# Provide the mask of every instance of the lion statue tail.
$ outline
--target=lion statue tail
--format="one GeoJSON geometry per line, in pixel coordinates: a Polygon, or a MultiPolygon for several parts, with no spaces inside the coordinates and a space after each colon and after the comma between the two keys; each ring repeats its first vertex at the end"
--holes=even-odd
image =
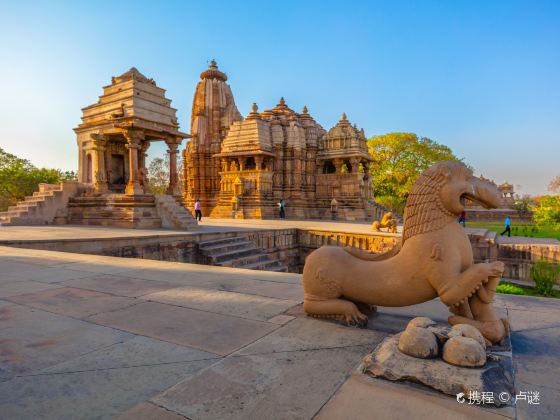
{"type": "Polygon", "coordinates": [[[400,251],[402,247],[402,242],[400,242],[390,250],[383,253],[373,254],[365,251],[350,247],[344,247],[343,249],[350,254],[355,257],[362,260],[367,261],[379,261],[388,259],[393,257],[397,255],[400,251]]]}

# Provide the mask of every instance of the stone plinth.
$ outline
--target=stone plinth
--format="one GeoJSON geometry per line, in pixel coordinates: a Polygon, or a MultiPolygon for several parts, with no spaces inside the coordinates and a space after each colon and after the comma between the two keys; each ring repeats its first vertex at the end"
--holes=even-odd
{"type": "Polygon", "coordinates": [[[151,195],[106,194],[108,195],[85,195],[74,197],[69,200],[68,207],[67,223],[72,224],[94,225],[101,226],[111,226],[131,228],[156,228],[161,227],[161,219],[158,214],[156,206],[155,197],[151,195]]]}
{"type": "Polygon", "coordinates": [[[421,359],[406,355],[398,350],[398,344],[401,333],[387,338],[369,355],[364,359],[361,370],[364,374],[399,382],[419,383],[433,389],[455,397],[461,393],[465,394],[464,398],[468,398],[470,392],[490,393],[494,396],[492,405],[499,407],[509,404],[511,400],[505,401],[500,400],[499,395],[515,395],[513,381],[514,377],[511,352],[487,353],[488,360],[485,366],[478,368],[472,368],[460,367],[449,364],[438,358],[430,359],[421,359]]]}

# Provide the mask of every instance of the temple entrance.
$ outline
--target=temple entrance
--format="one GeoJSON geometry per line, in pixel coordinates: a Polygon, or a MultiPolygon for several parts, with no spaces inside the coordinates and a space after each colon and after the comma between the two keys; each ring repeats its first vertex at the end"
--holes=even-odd
{"type": "Polygon", "coordinates": [[[323,174],[329,174],[336,173],[336,168],[332,161],[326,161],[323,166],[323,174]]]}
{"type": "Polygon", "coordinates": [[[248,157],[245,162],[244,169],[247,170],[254,170],[256,169],[256,165],[254,157],[248,157]]]}
{"type": "Polygon", "coordinates": [[[123,193],[126,185],[124,156],[121,154],[111,154],[110,177],[109,181],[110,185],[110,190],[119,193],[123,193]]]}

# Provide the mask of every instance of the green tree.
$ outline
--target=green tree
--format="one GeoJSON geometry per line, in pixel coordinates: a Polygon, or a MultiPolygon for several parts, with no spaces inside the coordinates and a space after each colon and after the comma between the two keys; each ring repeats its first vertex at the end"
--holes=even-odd
{"type": "MultiPolygon", "coordinates": [[[[148,165],[148,182],[152,194],[166,194],[169,183],[169,155],[166,155],[164,159],[157,157],[151,160],[151,161],[148,165]]],[[[182,187],[183,171],[182,159],[177,159],[177,168],[178,182],[182,187]]]]}
{"type": "Polygon", "coordinates": [[[527,195],[520,196],[516,195],[514,203],[511,208],[517,212],[520,217],[528,215],[535,204],[534,200],[531,196],[527,195]]]}
{"type": "Polygon", "coordinates": [[[150,189],[153,194],[165,194],[169,184],[169,166],[164,159],[160,158],[155,158],[148,164],[148,181],[150,189]]]}
{"type": "Polygon", "coordinates": [[[535,222],[538,226],[545,227],[551,227],[554,229],[560,230],[560,196],[544,196],[539,199],[539,204],[534,210],[533,218],[535,222]]]}
{"type": "Polygon", "coordinates": [[[428,138],[420,137],[413,133],[391,133],[383,135],[376,136],[368,140],[368,146],[370,154],[374,160],[370,166],[370,172],[373,178],[375,200],[396,212],[402,214],[408,193],[421,172],[436,162],[446,160],[459,160],[447,146],[440,144],[428,138]]]}
{"type": "Polygon", "coordinates": [[[4,211],[10,206],[15,204],[29,195],[38,190],[39,183],[55,183],[63,179],[64,175],[60,170],[43,168],[37,168],[28,161],[6,152],[0,147],[0,211],[4,211]]]}

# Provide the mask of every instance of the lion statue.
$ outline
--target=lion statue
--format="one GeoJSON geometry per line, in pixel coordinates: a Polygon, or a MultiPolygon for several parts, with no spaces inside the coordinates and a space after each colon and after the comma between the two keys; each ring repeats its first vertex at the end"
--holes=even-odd
{"type": "Polygon", "coordinates": [[[338,318],[350,323],[367,321],[367,316],[363,312],[375,305],[394,307],[414,305],[439,297],[454,315],[449,317],[450,324],[467,323],[479,329],[486,339],[493,343],[500,342],[507,333],[507,322],[498,317],[492,305],[495,289],[504,270],[503,262],[474,263],[471,244],[462,226],[456,222],[457,215],[463,211],[466,199],[477,202],[488,208],[494,208],[500,205],[501,195],[498,189],[488,181],[474,177],[471,170],[459,161],[445,161],[437,163],[422,173],[412,188],[406,203],[401,244],[382,254],[369,254],[355,249],[326,246],[316,250],[307,257],[303,271],[304,311],[311,316],[338,318]]]}
{"type": "Polygon", "coordinates": [[[380,232],[382,228],[387,228],[387,232],[392,233],[397,233],[397,221],[394,216],[392,212],[386,212],[383,216],[381,221],[375,220],[373,221],[372,228],[375,231],[380,232]]]}

